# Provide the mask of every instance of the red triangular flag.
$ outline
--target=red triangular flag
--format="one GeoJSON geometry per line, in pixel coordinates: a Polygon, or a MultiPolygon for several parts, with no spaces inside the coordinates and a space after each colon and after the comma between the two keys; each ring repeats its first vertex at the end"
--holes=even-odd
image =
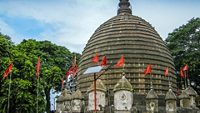
{"type": "Polygon", "coordinates": [[[11,62],[10,64],[5,72],[4,71],[3,78],[5,79],[12,70],[12,68],[13,64],[11,62]]]}
{"type": "Polygon", "coordinates": [[[40,57],[38,57],[38,59],[36,67],[36,78],[38,79],[39,74],[40,70],[40,57]]]}
{"type": "Polygon", "coordinates": [[[185,77],[183,71],[181,67],[180,69],[180,77],[183,78],[185,77]]]}
{"type": "Polygon", "coordinates": [[[92,60],[94,63],[98,63],[99,61],[99,56],[97,52],[95,56],[93,56],[92,60]]]}
{"type": "Polygon", "coordinates": [[[105,55],[102,59],[101,64],[100,64],[102,67],[107,65],[107,57],[105,55]]]}
{"type": "Polygon", "coordinates": [[[169,72],[169,70],[167,66],[165,69],[164,75],[167,77],[169,72]]]}
{"type": "Polygon", "coordinates": [[[69,75],[71,75],[75,76],[77,74],[78,70],[78,66],[76,65],[74,65],[70,67],[66,73],[66,77],[67,79],[69,75]]]}
{"type": "Polygon", "coordinates": [[[68,77],[72,72],[72,67],[70,67],[66,73],[66,78],[68,78],[68,77]]]}
{"type": "Polygon", "coordinates": [[[119,67],[124,66],[124,55],[122,55],[121,58],[120,58],[115,66],[115,67],[119,67]]]}
{"type": "Polygon", "coordinates": [[[187,71],[188,69],[188,65],[186,64],[183,69],[183,71],[187,71]]]}
{"type": "Polygon", "coordinates": [[[148,64],[144,72],[144,75],[150,74],[151,72],[151,64],[148,64]]]}

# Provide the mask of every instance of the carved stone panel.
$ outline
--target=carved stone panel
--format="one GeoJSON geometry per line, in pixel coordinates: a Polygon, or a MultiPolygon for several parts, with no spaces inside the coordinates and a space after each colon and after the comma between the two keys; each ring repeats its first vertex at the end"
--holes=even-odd
{"type": "Polygon", "coordinates": [[[80,112],[81,110],[81,105],[82,107],[81,103],[82,105],[82,101],[77,99],[74,100],[73,99],[71,105],[72,103],[72,111],[75,111],[80,112]]]}
{"type": "Polygon", "coordinates": [[[150,100],[146,100],[146,110],[150,112],[158,112],[158,100],[154,99],[150,100]]]}
{"type": "Polygon", "coordinates": [[[56,111],[60,112],[61,111],[61,107],[62,107],[61,103],[56,103],[56,111]]]}
{"type": "Polygon", "coordinates": [[[124,91],[123,90],[115,92],[114,97],[114,106],[115,110],[131,110],[133,102],[133,93],[129,91],[124,91]]]}
{"type": "MultiPolygon", "coordinates": [[[[96,91],[96,103],[97,107],[96,105],[97,110],[101,110],[103,108],[101,107],[105,107],[106,103],[106,100],[105,93],[101,91],[96,91]]],[[[94,110],[94,92],[92,92],[94,91],[90,92],[88,96],[89,96],[88,99],[88,109],[89,111],[94,110]]]]}
{"type": "Polygon", "coordinates": [[[174,100],[167,100],[166,103],[166,109],[167,113],[175,112],[176,110],[176,101],[174,100]]]}

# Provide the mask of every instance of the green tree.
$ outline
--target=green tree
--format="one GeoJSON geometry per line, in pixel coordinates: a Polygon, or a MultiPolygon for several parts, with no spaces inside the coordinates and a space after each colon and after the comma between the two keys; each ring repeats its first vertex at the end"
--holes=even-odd
{"type": "MultiPolygon", "coordinates": [[[[192,18],[187,24],[183,25],[176,29],[171,33],[170,32],[166,40],[166,43],[174,58],[175,66],[175,67],[178,73],[180,69],[180,67],[182,67],[186,64],[190,65],[189,66],[189,77],[192,82],[193,86],[200,95],[200,55],[200,18],[192,18]]],[[[179,79],[178,80],[179,84],[180,82],[180,78],[178,74],[179,79]]]]}
{"type": "MultiPolygon", "coordinates": [[[[23,40],[20,44],[16,45],[13,44],[8,36],[0,34],[0,65],[0,69],[1,76],[11,61],[13,62],[12,77],[11,85],[10,106],[10,112],[15,113],[35,113],[36,111],[37,84],[35,67],[37,62],[38,56],[40,56],[41,62],[40,74],[39,81],[39,95],[38,99],[39,109],[39,113],[46,111],[50,113],[50,91],[52,87],[58,91],[61,90],[61,80],[65,75],[65,73],[71,64],[72,58],[76,55],[79,59],[81,54],[76,53],[72,53],[66,48],[52,43],[48,41],[38,41],[30,39],[31,40],[23,40]]],[[[0,112],[3,113],[7,112],[8,92],[9,80],[7,76],[6,80],[0,79],[0,112]]]]}
{"type": "MultiPolygon", "coordinates": [[[[32,63],[33,61],[35,66],[36,65],[38,56],[40,56],[41,61],[40,76],[39,74],[40,77],[39,82],[40,80],[40,85],[44,87],[40,89],[40,92],[44,92],[44,95],[46,99],[46,109],[47,113],[50,113],[50,92],[51,88],[53,88],[57,90],[60,90],[61,88],[61,80],[65,74],[66,71],[70,63],[68,59],[71,59],[72,55],[70,51],[64,47],[56,45],[48,41],[39,41],[39,42],[35,40],[24,40],[22,43],[17,46],[20,51],[25,54],[30,58],[32,58],[32,63]]],[[[30,71],[22,70],[24,72],[28,72],[30,71]]],[[[32,69],[35,71],[35,68],[32,69]]]]}

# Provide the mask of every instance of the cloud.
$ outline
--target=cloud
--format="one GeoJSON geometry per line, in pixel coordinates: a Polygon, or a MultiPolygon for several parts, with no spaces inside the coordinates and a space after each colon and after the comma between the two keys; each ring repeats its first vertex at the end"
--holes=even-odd
{"type": "MultiPolygon", "coordinates": [[[[72,51],[81,52],[87,42],[94,32],[97,27],[110,18],[116,15],[118,5],[118,1],[114,0],[61,0],[57,1],[51,0],[36,0],[30,1],[24,0],[16,1],[0,1],[0,14],[6,15],[14,19],[16,18],[33,19],[37,21],[44,26],[44,30],[41,32],[39,32],[37,37],[31,37],[40,40],[49,40],[55,43],[66,47],[72,51]]],[[[180,6],[181,0],[173,6],[173,3],[165,2],[159,2],[154,0],[154,2],[149,2],[148,0],[140,1],[134,1],[130,0],[132,5],[133,14],[142,17],[149,22],[155,27],[159,34],[161,34],[161,37],[166,38],[168,33],[173,31],[177,27],[183,24],[193,17],[199,8],[195,8],[195,12],[192,6],[181,4],[180,6]]],[[[28,38],[22,34],[18,34],[13,28],[6,23],[0,22],[3,23],[5,27],[3,27],[4,31],[7,29],[7,33],[13,35],[10,37],[14,37],[15,40],[21,40],[23,39],[18,37],[20,36],[28,38]]]]}
{"type": "Polygon", "coordinates": [[[22,18],[34,19],[42,23],[46,24],[50,24],[53,30],[46,30],[38,35],[39,40],[50,40],[58,44],[64,45],[65,46],[71,50],[78,52],[82,51],[84,46],[97,27],[102,23],[108,19],[109,19],[112,14],[112,13],[109,9],[110,5],[108,4],[112,4],[115,0],[110,0],[108,3],[107,0],[102,0],[98,1],[88,0],[86,2],[81,0],[74,0],[74,2],[65,1],[59,2],[52,1],[48,2],[39,2],[17,1],[12,1],[8,2],[0,3],[0,13],[2,13],[13,18],[19,17],[22,18]],[[108,10],[106,15],[104,14],[102,10],[108,10]],[[107,7],[103,7],[106,6],[107,4],[107,7]]]}

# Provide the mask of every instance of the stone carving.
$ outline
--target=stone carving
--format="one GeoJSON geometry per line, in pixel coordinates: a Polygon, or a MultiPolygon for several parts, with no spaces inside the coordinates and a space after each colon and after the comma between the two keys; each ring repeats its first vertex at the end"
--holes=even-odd
{"type": "Polygon", "coordinates": [[[71,104],[72,108],[72,112],[80,113],[83,106],[83,96],[80,90],[78,89],[77,91],[72,94],[72,99],[71,104]]]}
{"type": "Polygon", "coordinates": [[[146,97],[146,110],[151,113],[158,112],[158,97],[156,93],[153,88],[151,88],[146,97]]]}
{"type": "Polygon", "coordinates": [[[176,96],[172,90],[171,87],[170,88],[167,93],[165,97],[166,105],[166,112],[169,113],[176,113],[177,106],[176,103],[176,96]]]}
{"type": "Polygon", "coordinates": [[[127,79],[126,79],[124,75],[115,86],[114,89],[114,105],[115,111],[130,111],[132,109],[133,101],[133,89],[131,85],[127,79]]]}

